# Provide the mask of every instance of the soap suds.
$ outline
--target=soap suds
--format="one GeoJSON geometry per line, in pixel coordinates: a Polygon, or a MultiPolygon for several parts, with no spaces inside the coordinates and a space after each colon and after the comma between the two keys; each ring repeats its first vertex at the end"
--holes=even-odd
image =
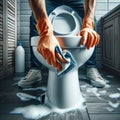
{"type": "Polygon", "coordinates": [[[91,86],[87,84],[86,84],[85,85],[81,85],[81,88],[87,88],[91,86]]]}
{"type": "Polygon", "coordinates": [[[114,76],[112,75],[107,75],[106,77],[110,78],[114,78],[114,76]]]}
{"type": "Polygon", "coordinates": [[[108,83],[107,85],[106,83],[105,88],[110,88],[111,87],[108,83]]]}
{"type": "Polygon", "coordinates": [[[119,98],[120,97],[120,93],[112,93],[114,94],[110,94],[109,97],[112,98],[119,98]]]}
{"type": "Polygon", "coordinates": [[[112,112],[114,109],[110,107],[106,107],[106,109],[110,112],[112,112]]]}
{"type": "MultiPolygon", "coordinates": [[[[49,114],[54,112],[60,114],[61,114],[74,110],[80,110],[85,109],[86,106],[84,104],[85,100],[83,98],[81,94],[81,98],[80,103],[79,103],[75,105],[70,108],[65,109],[61,109],[57,107],[51,103],[49,101],[47,98],[47,96],[44,104],[34,105],[30,105],[28,106],[15,108],[14,110],[9,113],[14,114],[21,114],[27,119],[36,119],[36,120],[45,116],[49,115],[49,114]]],[[[17,93],[17,97],[21,98],[20,99],[20,100],[25,101],[32,99],[36,99],[36,97],[25,93],[20,94],[22,93],[17,93]]]]}
{"type": "Polygon", "coordinates": [[[87,88],[87,92],[92,93],[97,97],[99,97],[101,95],[98,93],[98,89],[94,87],[92,88],[87,88]]]}
{"type": "Polygon", "coordinates": [[[51,113],[51,110],[48,106],[44,105],[31,105],[24,107],[20,107],[15,109],[11,112],[9,113],[14,114],[22,114],[25,118],[30,119],[38,119],[51,113]]]}
{"type": "Polygon", "coordinates": [[[105,79],[104,79],[106,84],[109,84],[111,82],[109,80],[105,79]]]}
{"type": "MultiPolygon", "coordinates": [[[[54,112],[59,113],[57,114],[62,114],[66,112],[68,112],[75,109],[85,109],[85,107],[87,106],[83,105],[85,101],[86,100],[82,100],[80,104],[68,109],[61,109],[57,108],[51,104],[50,106],[47,104],[31,105],[28,106],[15,108],[11,113],[12,114],[22,114],[25,118],[30,119],[36,119],[36,120],[43,117],[48,115],[54,112]]],[[[111,100],[104,99],[101,97],[99,96],[106,94],[107,92],[108,91],[104,90],[99,91],[98,88],[92,87],[90,86],[92,85],[86,84],[85,85],[81,85],[81,88],[87,89],[85,90],[89,93],[90,93],[94,94],[98,99],[102,100],[107,101],[107,102],[109,106],[104,109],[106,109],[111,112],[112,111],[116,109],[120,104],[118,101],[114,102],[110,101],[111,100]]],[[[23,95],[22,97],[20,93],[15,95],[17,95],[17,97],[19,97],[21,101],[26,101],[33,100],[31,99],[37,100],[36,97],[37,96],[33,96],[28,94],[23,94],[23,95]]],[[[46,87],[44,86],[40,87],[34,88],[27,88],[23,89],[24,91],[29,90],[29,91],[31,90],[36,91],[34,90],[39,90],[46,91],[46,87]]],[[[116,100],[120,97],[120,93],[113,93],[109,95],[109,98],[112,98],[116,100]]],[[[105,79],[106,83],[105,88],[109,88],[112,87],[108,84],[109,82],[109,81],[105,79]]],[[[114,76],[107,75],[109,76],[106,77],[110,78],[114,78],[114,76]]],[[[120,91],[120,88],[117,88],[118,91],[120,91]]]]}
{"type": "Polygon", "coordinates": [[[101,94],[106,94],[108,92],[105,90],[103,90],[98,92],[101,94]]]}
{"type": "Polygon", "coordinates": [[[116,89],[120,91],[120,88],[118,88],[116,89]]]}
{"type": "Polygon", "coordinates": [[[16,95],[17,95],[17,98],[18,96],[21,101],[25,101],[36,100],[41,102],[40,96],[35,96],[25,93],[18,92],[16,95]]]}
{"type": "Polygon", "coordinates": [[[44,86],[40,87],[32,88],[25,88],[22,90],[34,90],[32,91],[39,90],[46,91],[47,88],[44,86]]]}
{"type": "MultiPolygon", "coordinates": [[[[108,93],[106,92],[110,93],[108,92],[111,87],[109,83],[110,83],[110,81],[106,79],[105,80],[106,84],[103,90],[99,90],[101,89],[94,87],[89,86],[91,85],[86,85],[86,84],[81,86],[81,88],[84,88],[88,94],[91,93],[93,94],[100,100],[107,102],[108,105],[109,106],[104,108],[106,109],[110,112],[111,112],[118,108],[120,104],[120,101],[117,99],[120,98],[120,92],[119,94],[120,88],[115,88],[119,91],[115,93],[106,94],[108,93]],[[107,98],[104,98],[105,95],[107,95],[107,98]],[[112,102],[111,100],[112,97],[112,102]]],[[[114,76],[108,75],[106,76],[109,78],[114,78],[114,76]]]]}
{"type": "Polygon", "coordinates": [[[114,108],[117,108],[119,105],[119,103],[115,102],[117,103],[114,103],[110,101],[108,101],[109,105],[114,108]]]}

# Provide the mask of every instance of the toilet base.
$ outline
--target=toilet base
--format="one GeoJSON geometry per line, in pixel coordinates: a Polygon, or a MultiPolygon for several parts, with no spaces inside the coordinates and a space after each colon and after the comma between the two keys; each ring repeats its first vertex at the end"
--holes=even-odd
{"type": "Polygon", "coordinates": [[[81,93],[79,84],[78,69],[75,69],[71,71],[61,77],[58,77],[56,72],[55,72],[51,70],[49,70],[48,83],[46,94],[47,102],[49,104],[51,104],[57,108],[63,109],[70,108],[71,108],[77,105],[77,106],[83,103],[83,98],[81,93]]]}

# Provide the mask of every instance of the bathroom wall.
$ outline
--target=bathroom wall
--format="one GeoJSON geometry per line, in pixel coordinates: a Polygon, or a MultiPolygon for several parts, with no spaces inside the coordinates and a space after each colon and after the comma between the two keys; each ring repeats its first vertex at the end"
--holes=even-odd
{"type": "MultiPolygon", "coordinates": [[[[26,68],[29,68],[30,66],[30,52],[29,43],[30,45],[29,40],[29,20],[31,12],[28,2],[28,0],[17,0],[17,15],[18,13],[17,20],[17,25],[18,23],[17,32],[18,36],[17,37],[18,40],[22,40],[23,41],[23,45],[25,49],[26,55],[26,68]]],[[[120,0],[114,0],[114,3],[113,0],[97,0],[96,10],[95,13],[98,23],[98,25],[97,30],[98,28],[98,33],[101,34],[101,25],[100,18],[113,8],[119,4],[120,4],[120,0]]],[[[101,49],[102,45],[101,47],[101,41],[97,48],[97,49],[96,53],[97,51],[96,58],[98,67],[101,67],[101,49]]]]}

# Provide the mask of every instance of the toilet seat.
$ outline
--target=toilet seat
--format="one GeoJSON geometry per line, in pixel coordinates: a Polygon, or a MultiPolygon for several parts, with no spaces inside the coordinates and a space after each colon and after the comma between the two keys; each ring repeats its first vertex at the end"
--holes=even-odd
{"type": "Polygon", "coordinates": [[[50,13],[49,17],[53,26],[53,30],[55,35],[75,35],[80,31],[81,27],[82,20],[81,18],[76,11],[75,11],[71,8],[67,6],[63,5],[61,6],[60,6],[55,9],[50,13]]]}

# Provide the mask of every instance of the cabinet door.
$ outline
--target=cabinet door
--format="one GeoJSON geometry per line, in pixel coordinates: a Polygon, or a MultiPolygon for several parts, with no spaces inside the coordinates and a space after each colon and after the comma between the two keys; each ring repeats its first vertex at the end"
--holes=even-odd
{"type": "Polygon", "coordinates": [[[119,16],[115,18],[115,32],[114,30],[115,34],[114,37],[115,35],[115,67],[118,68],[116,69],[120,71],[120,16],[119,16]]]}
{"type": "Polygon", "coordinates": [[[104,23],[103,28],[103,64],[107,65],[114,66],[114,20],[111,20],[111,21],[104,23]]]}

